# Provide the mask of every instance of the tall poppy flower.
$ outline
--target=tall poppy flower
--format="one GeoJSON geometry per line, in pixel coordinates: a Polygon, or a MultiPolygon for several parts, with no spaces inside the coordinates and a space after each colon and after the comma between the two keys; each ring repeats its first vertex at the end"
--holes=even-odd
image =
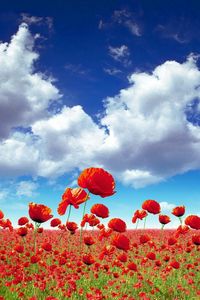
{"type": "Polygon", "coordinates": [[[161,209],[160,205],[157,201],[153,200],[147,200],[143,202],[142,207],[142,208],[150,213],[155,214],[159,214],[161,209]]]}
{"type": "Polygon", "coordinates": [[[47,221],[53,217],[53,215],[51,215],[51,209],[48,207],[42,204],[36,204],[32,202],[30,203],[29,204],[29,215],[32,220],[38,223],[42,223],[47,221]]]}
{"type": "Polygon", "coordinates": [[[184,215],[185,213],[185,206],[179,206],[175,207],[172,211],[172,214],[175,216],[180,217],[184,215]]]}
{"type": "Polygon", "coordinates": [[[80,204],[85,202],[89,197],[87,193],[81,188],[67,188],[62,196],[62,198],[61,202],[60,202],[57,210],[59,215],[64,215],[68,206],[71,205],[75,208],[78,209],[80,204]]]}
{"type": "Polygon", "coordinates": [[[82,172],[78,178],[78,185],[83,188],[87,188],[92,194],[98,195],[104,198],[112,195],[116,192],[114,191],[115,187],[115,182],[113,176],[102,168],[96,168],[92,167],[86,169],[82,172]]]}
{"type": "Polygon", "coordinates": [[[159,215],[159,222],[164,225],[165,225],[169,223],[171,221],[169,216],[165,215],[159,215]]]}
{"type": "Polygon", "coordinates": [[[146,210],[142,209],[143,210],[136,210],[134,214],[132,219],[132,223],[136,223],[136,222],[139,218],[141,220],[147,216],[147,214],[146,210]]]}
{"type": "Polygon", "coordinates": [[[108,227],[117,232],[125,232],[126,230],[126,223],[124,221],[119,218],[115,218],[111,219],[108,223],[108,227]]]}
{"type": "Polygon", "coordinates": [[[73,235],[78,228],[78,225],[74,222],[67,222],[66,225],[67,228],[73,235]]]}
{"type": "Polygon", "coordinates": [[[196,215],[192,215],[188,216],[185,220],[185,224],[189,226],[194,229],[199,230],[200,228],[200,217],[196,215]]]}
{"type": "Polygon", "coordinates": [[[18,225],[22,226],[28,223],[29,221],[27,217],[22,217],[18,219],[18,225]]]}
{"type": "Polygon", "coordinates": [[[109,215],[109,210],[105,205],[101,204],[94,204],[91,208],[90,210],[91,212],[92,213],[99,217],[103,218],[107,218],[109,215]]]}
{"type": "Polygon", "coordinates": [[[55,219],[52,219],[50,223],[51,227],[56,227],[61,224],[61,220],[57,218],[53,218],[55,219]]]}
{"type": "Polygon", "coordinates": [[[81,222],[81,227],[84,227],[86,223],[89,223],[89,226],[93,227],[99,224],[100,222],[98,218],[93,214],[85,214],[83,217],[82,221],[81,222]]]}

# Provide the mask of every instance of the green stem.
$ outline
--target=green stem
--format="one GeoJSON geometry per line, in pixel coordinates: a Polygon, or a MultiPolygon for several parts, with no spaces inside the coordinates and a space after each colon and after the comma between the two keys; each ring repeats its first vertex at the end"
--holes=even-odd
{"type": "Polygon", "coordinates": [[[137,218],[136,227],[135,229],[137,230],[139,222],[139,218],[138,220],[137,218]]]}
{"type": "Polygon", "coordinates": [[[163,231],[165,224],[162,224],[160,234],[160,244],[162,242],[163,238],[163,231]]]}
{"type": "Polygon", "coordinates": [[[71,212],[71,209],[72,205],[70,203],[69,210],[67,218],[66,225],[69,221],[70,216],[71,212]]]}
{"type": "Polygon", "coordinates": [[[36,248],[37,244],[36,241],[37,231],[40,226],[40,224],[35,222],[34,235],[34,254],[36,254],[36,248]]]}
{"type": "Polygon", "coordinates": [[[182,219],[183,218],[179,217],[180,223],[182,226],[182,219]]]}
{"type": "MultiPolygon", "coordinates": [[[[82,235],[83,229],[85,227],[81,227],[80,232],[80,254],[81,252],[82,239],[82,235]]],[[[87,201],[88,199],[90,197],[88,197],[84,204],[83,212],[82,219],[83,220],[85,214],[87,201]]],[[[87,195],[89,196],[89,194],[87,195]]]]}
{"type": "Polygon", "coordinates": [[[144,218],[144,228],[145,230],[147,216],[144,218]]]}
{"type": "MultiPolygon", "coordinates": [[[[72,205],[70,204],[67,218],[66,224],[66,226],[69,221],[70,216],[71,212],[71,209],[72,205]]],[[[62,238],[64,235],[64,231],[65,233],[64,229],[63,232],[62,232],[58,241],[58,243],[60,243],[62,238]]]]}

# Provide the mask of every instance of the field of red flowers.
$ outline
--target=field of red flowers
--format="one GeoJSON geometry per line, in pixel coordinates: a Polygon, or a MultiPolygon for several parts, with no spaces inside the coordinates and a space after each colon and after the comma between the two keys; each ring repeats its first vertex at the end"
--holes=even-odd
{"type": "Polygon", "coordinates": [[[112,218],[105,227],[101,221],[109,216],[109,209],[99,202],[90,208],[90,213],[86,214],[86,205],[91,194],[108,197],[115,193],[115,183],[112,175],[100,168],[88,168],[81,173],[78,179],[78,187],[66,189],[58,206],[58,214],[63,215],[67,212],[66,223],[62,224],[59,218],[53,218],[50,208],[42,204],[29,203],[29,218],[22,216],[18,221],[19,228],[14,229],[11,220],[5,218],[4,214],[0,210],[0,300],[51,300],[78,299],[82,300],[121,299],[135,300],[140,299],[174,299],[200,299],[200,217],[196,215],[191,215],[184,219],[185,210],[184,206],[175,207],[169,216],[162,214],[160,204],[154,200],[145,200],[141,208],[133,213],[132,222],[136,229],[132,230],[127,230],[126,222],[119,218],[112,218]],[[153,214],[160,220],[161,228],[154,230],[145,229],[145,225],[148,214],[153,214]],[[83,209],[83,215],[80,225],[73,222],[70,218],[71,207],[79,208],[82,203],[83,209]],[[171,221],[171,218],[179,218],[180,226],[173,230],[167,230],[163,227],[171,221]],[[53,230],[43,230],[42,224],[49,221],[53,230]],[[137,229],[138,222],[143,222],[144,229],[137,229]]]}

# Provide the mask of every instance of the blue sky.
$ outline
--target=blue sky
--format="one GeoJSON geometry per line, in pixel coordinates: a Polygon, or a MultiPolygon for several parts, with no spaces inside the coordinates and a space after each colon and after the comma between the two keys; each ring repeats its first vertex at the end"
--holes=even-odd
{"type": "MultiPolygon", "coordinates": [[[[0,79],[0,199],[1,209],[15,222],[20,215],[27,215],[27,204],[31,201],[51,206],[56,217],[56,209],[65,187],[76,186],[76,177],[85,167],[100,166],[111,172],[116,179],[117,187],[116,195],[103,200],[95,196],[90,200],[91,204],[101,202],[108,205],[111,217],[119,216],[125,219],[130,227],[132,214],[147,199],[155,199],[162,203],[163,213],[168,214],[175,205],[186,205],[188,214],[200,213],[199,188],[200,174],[200,107],[199,103],[200,91],[199,48],[200,44],[199,19],[200,2],[196,1],[174,1],[170,3],[158,1],[62,1],[56,3],[44,1],[8,1],[1,4],[0,19],[0,79]]],[[[72,218],[76,221],[80,220],[81,210],[72,212],[72,218]]],[[[149,220],[149,227],[159,226],[156,216],[149,220]]],[[[171,226],[177,225],[174,218],[171,226]]]]}

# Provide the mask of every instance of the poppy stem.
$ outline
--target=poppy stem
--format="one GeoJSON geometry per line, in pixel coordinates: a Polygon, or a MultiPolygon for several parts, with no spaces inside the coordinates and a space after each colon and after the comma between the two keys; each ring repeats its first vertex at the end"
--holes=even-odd
{"type": "Polygon", "coordinates": [[[160,234],[160,244],[162,242],[163,238],[163,232],[165,224],[162,224],[160,234]]]}
{"type": "Polygon", "coordinates": [[[36,248],[37,244],[36,241],[37,231],[40,226],[41,225],[35,222],[34,235],[34,254],[36,254],[36,248]]]}
{"type": "Polygon", "coordinates": [[[70,203],[69,210],[67,218],[66,225],[69,221],[70,216],[71,212],[71,209],[72,205],[70,203]]]}
{"type": "Polygon", "coordinates": [[[183,218],[179,217],[180,223],[182,226],[182,219],[183,218]]]}
{"type": "MultiPolygon", "coordinates": [[[[82,242],[82,236],[83,228],[85,227],[81,227],[80,232],[80,254],[81,252],[82,248],[81,250],[82,242]]],[[[88,197],[84,204],[83,212],[82,219],[83,220],[85,214],[87,201],[89,197],[89,193],[88,196],[88,197]]]]}
{"type": "Polygon", "coordinates": [[[144,218],[144,228],[145,230],[147,216],[144,218]]]}
{"type": "Polygon", "coordinates": [[[139,222],[139,218],[138,220],[137,218],[136,227],[135,229],[137,230],[139,222]]]}

